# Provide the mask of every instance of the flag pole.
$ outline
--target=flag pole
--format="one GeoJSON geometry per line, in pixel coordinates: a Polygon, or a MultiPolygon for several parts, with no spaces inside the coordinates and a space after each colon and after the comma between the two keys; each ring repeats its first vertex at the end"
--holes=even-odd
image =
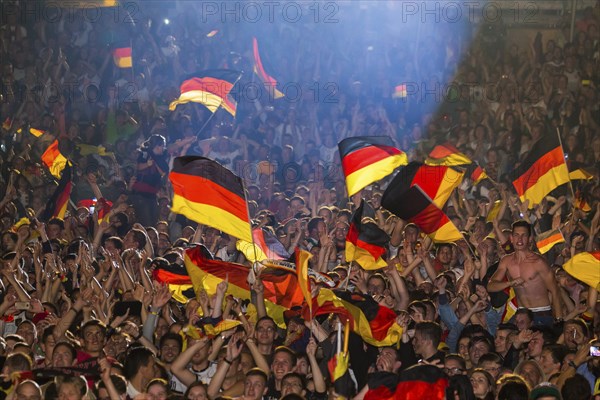
{"type": "MultiPolygon", "coordinates": [[[[196,134],[196,139],[199,139],[199,136],[207,126],[210,122],[216,113],[222,106],[224,99],[221,99],[221,100],[218,106],[215,110],[207,120],[201,127],[196,134]]],[[[236,79],[232,84],[232,88],[237,84],[243,75],[243,71],[241,71],[236,79]]]]}
{"type": "MultiPolygon", "coordinates": [[[[566,162],[564,159],[564,149],[560,132],[558,125],[556,128],[556,132],[558,136],[559,143],[561,147],[561,150],[563,154],[563,161],[566,166],[566,162]]],[[[573,186],[572,181],[569,176],[569,186],[571,193],[573,197],[573,210],[576,208],[575,205],[576,198],[575,193],[573,186]]],[[[567,173],[568,171],[568,165],[567,167],[567,173]]]]}

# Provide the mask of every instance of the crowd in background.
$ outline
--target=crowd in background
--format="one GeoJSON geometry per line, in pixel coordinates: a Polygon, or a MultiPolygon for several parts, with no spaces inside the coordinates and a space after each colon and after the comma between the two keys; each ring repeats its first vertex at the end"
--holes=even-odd
{"type": "MultiPolygon", "coordinates": [[[[429,30],[399,28],[384,38],[372,37],[378,23],[364,10],[343,5],[335,11],[335,25],[309,18],[296,23],[259,24],[204,18],[202,2],[151,3],[118,13],[103,8],[99,19],[50,14],[48,18],[31,18],[22,13],[28,2],[4,3],[0,32],[1,72],[0,215],[2,371],[1,393],[11,399],[164,399],[169,398],[322,399],[335,397],[327,362],[335,351],[336,319],[307,321],[291,315],[281,327],[266,313],[260,277],[253,285],[251,304],[227,294],[227,283],[220,283],[213,297],[203,293],[184,304],[173,299],[167,286],[152,281],[152,270],[162,265],[183,264],[185,248],[200,242],[219,260],[249,264],[230,236],[172,213],[168,173],[174,156],[203,154],[235,172],[245,181],[250,216],[254,224],[270,230],[292,254],[296,246],[311,252],[310,268],[329,275],[342,289],[360,291],[398,314],[397,322],[404,330],[399,346],[350,345],[350,395],[363,398],[380,372],[397,376],[416,364],[440,367],[449,379],[451,395],[461,399],[593,398],[600,394],[600,356],[590,356],[590,347],[600,345],[600,305],[597,291],[567,274],[561,266],[578,253],[600,251],[600,3],[578,16],[573,41],[560,33],[551,41],[538,34],[528,48],[507,41],[502,23],[457,29],[454,23],[434,23],[429,30]],[[419,230],[380,207],[386,179],[348,199],[337,144],[341,139],[357,136],[389,135],[412,161],[423,161],[434,146],[448,142],[478,163],[491,178],[475,185],[467,181],[455,190],[444,210],[466,239],[455,244],[433,244],[419,230]],[[510,321],[502,321],[508,300],[487,289],[501,258],[513,252],[511,225],[519,219],[531,223],[529,246],[537,234],[558,227],[566,241],[542,256],[551,270],[562,317],[548,324],[537,324],[532,311],[521,307],[510,321]],[[587,202],[587,211],[575,208],[573,193],[567,188],[531,208],[520,202],[512,186],[512,174],[536,141],[559,134],[569,167],[588,170],[592,179],[573,181],[579,199],[587,202]],[[181,78],[198,71],[219,68],[239,70],[243,75],[233,93],[238,105],[235,119],[221,109],[215,114],[192,102],[169,111],[168,104],[178,97],[181,78]],[[386,269],[366,271],[345,261],[345,245],[352,214],[363,198],[373,211],[373,220],[390,235],[386,269]],[[65,219],[38,220],[56,185],[39,158],[53,140],[73,164],[73,190],[65,219]],[[274,100],[253,75],[251,38],[256,36],[286,97],[274,100]],[[187,336],[185,326],[236,318],[243,324],[209,339],[187,336]],[[133,68],[116,68],[111,50],[116,47],[132,47],[133,68]],[[85,201],[93,198],[110,200],[113,207],[102,222],[85,201]],[[141,308],[116,311],[119,303],[141,301],[141,308]],[[407,84],[407,96],[392,96],[398,84],[407,84]],[[496,200],[503,200],[500,212],[488,219],[496,200]],[[45,132],[40,137],[28,133],[31,127],[45,132]]],[[[393,5],[381,26],[393,26],[393,5]]]]}

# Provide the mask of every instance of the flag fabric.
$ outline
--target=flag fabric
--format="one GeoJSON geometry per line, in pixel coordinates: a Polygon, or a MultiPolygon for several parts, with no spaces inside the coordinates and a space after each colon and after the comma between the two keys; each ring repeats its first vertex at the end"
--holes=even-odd
{"type": "Polygon", "coordinates": [[[77,144],[76,147],[78,151],[81,156],[85,156],[92,155],[96,154],[102,156],[111,156],[115,154],[112,152],[107,152],[105,147],[101,145],[97,146],[93,145],[85,144],[80,143],[82,144],[77,144]]]}
{"type": "Polygon", "coordinates": [[[462,166],[466,167],[466,174],[473,182],[473,184],[478,184],[484,179],[489,178],[483,169],[475,162],[474,162],[452,145],[448,143],[436,146],[430,153],[428,158],[425,160],[425,164],[432,166],[462,166]]]}
{"type": "Polygon", "coordinates": [[[152,278],[158,282],[166,284],[174,300],[180,303],[185,304],[191,299],[196,297],[190,277],[187,272],[186,267],[176,264],[167,264],[163,265],[157,265],[152,273],[152,278]]]}
{"type": "MultiPolygon", "coordinates": [[[[379,305],[371,296],[360,293],[351,293],[347,291],[333,290],[321,288],[319,294],[312,301],[312,316],[334,313],[344,321],[348,320],[352,330],[362,337],[364,341],[375,346],[395,346],[402,336],[402,328],[395,322],[396,316],[394,311],[384,306],[379,305]]],[[[305,319],[309,318],[309,309],[306,305],[302,313],[305,319]]]]}
{"type": "Polygon", "coordinates": [[[443,208],[449,198],[456,187],[460,185],[463,179],[464,173],[448,166],[431,166],[416,162],[412,162],[400,169],[398,173],[391,182],[389,186],[419,186],[428,197],[432,199],[433,203],[439,208],[443,208]]]}
{"type": "Polygon", "coordinates": [[[48,221],[53,218],[57,218],[64,219],[72,188],[72,169],[70,163],[67,163],[60,178],[58,185],[49,200],[44,210],[40,216],[40,220],[44,221],[48,221]]]}
{"type": "Polygon", "coordinates": [[[369,389],[365,394],[364,400],[395,400],[395,394],[399,381],[399,376],[398,374],[385,371],[377,371],[369,375],[368,383],[369,389]]]}
{"type": "Polygon", "coordinates": [[[277,80],[273,77],[265,70],[265,66],[263,60],[260,55],[257,38],[253,38],[253,45],[254,71],[259,78],[263,82],[268,92],[272,94],[273,99],[278,99],[285,96],[282,92],[277,89],[277,80]]]}
{"type": "Polygon", "coordinates": [[[209,32],[206,36],[206,37],[211,38],[217,35],[219,31],[217,30],[213,30],[209,32]]]}
{"type": "Polygon", "coordinates": [[[85,199],[81,200],[77,203],[77,207],[84,207],[91,211],[93,206],[96,210],[98,218],[98,224],[102,223],[105,219],[108,223],[108,214],[112,208],[113,203],[109,201],[104,198],[97,199],[85,199]]]}
{"type": "Polygon", "coordinates": [[[352,385],[350,384],[351,378],[348,370],[349,360],[349,352],[345,352],[341,352],[333,355],[331,359],[327,363],[328,370],[333,384],[334,390],[336,394],[345,398],[350,398],[352,385]]]}
{"type": "Polygon", "coordinates": [[[582,210],[584,212],[589,212],[591,211],[591,207],[590,205],[585,198],[584,193],[583,193],[579,190],[577,190],[575,194],[574,204],[574,208],[582,210]]]}
{"type": "Polygon", "coordinates": [[[383,194],[382,201],[382,206],[405,221],[414,223],[422,229],[434,242],[441,243],[445,243],[454,242],[464,238],[448,217],[427,195],[419,186],[414,186],[410,187],[408,182],[399,181],[394,179],[383,194]]]}
{"type": "Polygon", "coordinates": [[[172,212],[181,214],[196,222],[216,228],[230,235],[248,242],[252,241],[251,227],[242,180],[230,171],[215,161],[198,156],[175,157],[172,170],[169,176],[173,189],[172,212]]]}
{"type": "Polygon", "coordinates": [[[119,47],[112,50],[113,60],[115,65],[120,68],[130,68],[133,66],[132,59],[132,47],[119,47]]]}
{"type": "Polygon", "coordinates": [[[180,86],[180,97],[169,104],[169,110],[173,111],[180,104],[191,102],[202,104],[214,114],[221,107],[235,117],[237,105],[234,99],[230,95],[231,91],[241,75],[240,72],[226,69],[213,69],[199,72],[183,80],[180,86]]]}
{"type": "Polygon", "coordinates": [[[517,300],[516,293],[512,287],[504,289],[504,293],[509,296],[507,302],[506,300],[505,308],[501,317],[502,323],[509,323],[516,313],[519,307],[517,300]]]}
{"type": "Polygon", "coordinates": [[[600,251],[596,251],[594,252],[584,252],[577,254],[565,263],[563,267],[565,271],[575,278],[583,282],[592,288],[600,291],[600,251]]]}
{"type": "Polygon", "coordinates": [[[407,96],[407,85],[405,84],[400,84],[394,88],[394,92],[392,95],[393,98],[406,98],[407,96]]]}
{"type": "MultiPolygon", "coordinates": [[[[281,270],[286,273],[297,274],[297,268],[296,264],[291,262],[280,260],[281,261],[271,260],[265,260],[259,264],[262,265],[261,274],[277,273],[276,270],[281,270]]],[[[329,288],[332,288],[336,286],[335,282],[331,277],[324,273],[318,272],[310,268],[307,270],[308,274],[308,278],[320,284],[322,284],[329,288]]]]}
{"type": "Polygon", "coordinates": [[[399,400],[438,400],[446,398],[446,389],[449,385],[448,379],[442,369],[432,365],[422,365],[418,364],[403,371],[400,375],[399,383],[395,391],[395,398],[399,400]]]}
{"type": "MultiPolygon", "coordinates": [[[[228,278],[229,284],[227,293],[241,299],[250,300],[250,287],[247,280],[250,269],[244,265],[209,259],[202,251],[200,246],[186,249],[184,261],[191,282],[197,295],[204,289],[209,296],[214,295],[218,284],[228,278]]],[[[264,288],[265,304],[269,315],[280,325],[284,323],[283,312],[293,307],[303,305],[304,297],[298,286],[296,274],[278,270],[267,271],[263,270],[260,275],[264,288]]]]}
{"type": "Polygon", "coordinates": [[[389,175],[398,167],[408,163],[406,154],[395,147],[391,138],[387,136],[360,136],[343,139],[338,145],[343,170],[346,180],[348,195],[351,196],[358,192],[365,187],[389,175]]]}
{"type": "Polygon", "coordinates": [[[260,262],[264,260],[288,260],[291,256],[287,251],[285,247],[272,232],[267,229],[259,227],[252,229],[253,242],[249,242],[244,240],[238,240],[236,244],[237,250],[242,252],[248,261],[254,262],[260,262]]]}
{"type": "Polygon", "coordinates": [[[496,218],[497,217],[502,205],[502,200],[498,200],[496,201],[495,201],[486,218],[486,222],[493,222],[496,218]]]}
{"type": "Polygon", "coordinates": [[[594,174],[589,171],[584,164],[576,161],[569,160],[567,163],[567,166],[569,170],[569,178],[572,180],[591,180],[594,178],[594,174]]]}
{"type": "Polygon", "coordinates": [[[311,253],[305,250],[297,249],[296,252],[296,268],[298,284],[306,302],[308,305],[310,310],[312,310],[312,300],[311,289],[308,272],[309,269],[308,262],[312,257],[311,253]]]}
{"type": "Polygon", "coordinates": [[[45,131],[38,129],[34,128],[30,128],[29,131],[29,133],[36,137],[40,137],[46,133],[45,131]]]}
{"type": "Polygon", "coordinates": [[[43,162],[48,168],[51,174],[60,180],[61,174],[67,163],[67,158],[60,152],[58,144],[58,140],[51,143],[42,155],[41,158],[43,162]]]}
{"type": "Polygon", "coordinates": [[[345,257],[347,262],[355,261],[362,267],[367,270],[371,270],[383,268],[387,266],[387,262],[381,257],[386,253],[390,238],[387,233],[378,227],[374,220],[370,219],[363,220],[363,207],[366,201],[363,199],[360,206],[355,212],[350,225],[346,238],[345,257]]]}
{"type": "Polygon", "coordinates": [[[539,235],[537,235],[536,240],[536,245],[540,253],[541,254],[545,254],[550,250],[557,244],[566,242],[560,230],[555,229],[543,233],[539,235]]]}
{"type": "Polygon", "coordinates": [[[562,148],[556,134],[552,134],[535,142],[525,160],[515,169],[513,184],[522,203],[529,199],[528,207],[533,208],[543,200],[546,195],[561,185],[569,182],[569,175],[562,148]]]}

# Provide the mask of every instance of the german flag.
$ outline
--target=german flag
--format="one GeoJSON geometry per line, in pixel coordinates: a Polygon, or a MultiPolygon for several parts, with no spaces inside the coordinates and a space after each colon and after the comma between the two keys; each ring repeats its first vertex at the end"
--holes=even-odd
{"type": "Polygon", "coordinates": [[[563,265],[564,270],[575,278],[583,282],[592,288],[600,291],[600,251],[594,252],[584,252],[577,254],[563,265]]]}
{"type": "Polygon", "coordinates": [[[169,178],[174,189],[172,211],[185,216],[193,221],[213,227],[237,238],[250,242],[252,241],[251,228],[242,180],[217,162],[203,157],[194,156],[176,157],[169,178]]]}
{"type": "Polygon", "coordinates": [[[61,174],[67,163],[67,158],[61,153],[59,149],[58,140],[51,143],[42,155],[41,158],[43,162],[48,168],[51,174],[60,180],[61,174]]]}
{"type": "Polygon", "coordinates": [[[260,262],[264,260],[288,260],[291,256],[283,245],[272,232],[265,228],[254,228],[252,230],[253,242],[238,240],[236,244],[237,250],[242,252],[248,261],[254,262],[260,262]]]}
{"type": "Polygon", "coordinates": [[[575,180],[591,180],[594,178],[594,174],[589,171],[585,168],[584,164],[574,161],[569,161],[567,164],[569,171],[569,177],[572,181],[575,180]]]}
{"type": "Polygon", "coordinates": [[[347,262],[355,261],[365,269],[370,270],[379,269],[387,266],[387,262],[381,257],[386,253],[389,242],[389,237],[386,232],[379,228],[373,219],[368,218],[363,221],[363,207],[365,203],[364,198],[360,206],[355,212],[348,232],[346,238],[345,256],[347,262]]]}
{"type": "Polygon", "coordinates": [[[536,240],[536,245],[540,254],[545,254],[550,250],[557,244],[566,242],[560,230],[555,229],[543,233],[539,235],[537,235],[536,240]]]}
{"type": "Polygon", "coordinates": [[[343,398],[350,398],[352,393],[350,393],[352,386],[351,381],[351,377],[348,370],[349,360],[349,352],[341,352],[334,355],[327,363],[328,370],[333,384],[335,393],[343,398]]]}
{"type": "Polygon", "coordinates": [[[181,266],[177,264],[166,264],[165,260],[165,265],[159,265],[153,270],[152,275],[153,279],[159,282],[167,284],[174,300],[180,303],[186,304],[191,299],[196,297],[190,277],[185,266],[181,266]]]}
{"type": "Polygon", "coordinates": [[[492,222],[495,220],[499,213],[502,205],[502,200],[498,200],[496,201],[495,201],[486,218],[486,222],[492,222]]]}
{"type": "Polygon", "coordinates": [[[312,308],[312,301],[311,288],[308,271],[309,270],[308,261],[312,258],[312,254],[308,251],[297,249],[296,252],[296,268],[298,284],[305,299],[311,310],[312,308]]]}
{"type": "Polygon", "coordinates": [[[90,210],[94,207],[97,213],[98,219],[98,224],[102,223],[105,219],[108,223],[108,214],[112,208],[113,203],[109,201],[104,198],[101,198],[97,200],[95,199],[85,199],[78,202],[77,205],[79,207],[85,207],[90,210]]]}
{"type": "Polygon", "coordinates": [[[569,182],[569,175],[562,148],[556,134],[552,134],[537,141],[532,147],[526,158],[514,172],[515,179],[513,180],[513,184],[522,202],[529,200],[528,208],[533,208],[543,200],[546,195],[559,186],[569,182]]]}
{"type": "Polygon", "coordinates": [[[435,242],[439,243],[454,242],[463,238],[462,235],[448,217],[427,195],[419,186],[414,186],[410,187],[408,182],[398,181],[395,178],[383,194],[382,201],[382,206],[405,221],[414,223],[418,226],[435,242]]]}
{"type": "Polygon", "coordinates": [[[369,375],[368,383],[369,389],[365,394],[364,400],[395,400],[395,393],[399,382],[399,378],[398,374],[384,371],[378,371],[369,375]]]}
{"type": "Polygon", "coordinates": [[[267,90],[273,97],[273,99],[279,99],[285,95],[277,89],[277,80],[268,74],[266,70],[262,59],[259,52],[258,41],[254,36],[253,41],[254,71],[265,86],[267,90]]]}
{"type": "Polygon", "coordinates": [[[483,169],[478,164],[474,162],[452,145],[448,143],[436,146],[430,153],[428,158],[424,161],[426,165],[437,166],[466,166],[466,174],[473,182],[473,184],[477,184],[484,179],[489,178],[483,169]]]}
{"type": "Polygon", "coordinates": [[[205,70],[183,80],[180,87],[180,97],[169,104],[169,110],[173,111],[180,104],[191,102],[202,104],[214,114],[219,108],[223,108],[233,116],[236,114],[237,105],[234,99],[229,94],[241,76],[241,72],[223,69],[216,69],[214,70],[205,70]]]}
{"type": "Polygon", "coordinates": [[[391,138],[386,136],[363,136],[343,139],[338,145],[343,169],[346,180],[348,195],[351,196],[370,184],[379,180],[387,176],[393,172],[395,168],[407,164],[407,157],[405,153],[395,147],[391,138]]]}
{"type": "MultiPolygon", "coordinates": [[[[197,294],[204,290],[210,295],[214,295],[218,284],[228,278],[229,284],[227,293],[241,299],[250,299],[250,287],[247,280],[250,269],[244,265],[208,259],[201,250],[202,246],[186,249],[184,261],[190,279],[197,294]]],[[[284,311],[295,306],[303,305],[304,297],[298,286],[296,275],[282,271],[267,271],[263,270],[260,275],[265,288],[264,295],[268,313],[279,325],[284,322],[283,315],[284,311]]]]}
{"type": "Polygon", "coordinates": [[[405,84],[400,84],[394,88],[394,92],[391,97],[396,99],[399,98],[406,98],[407,96],[407,85],[405,84]]]}
{"type": "Polygon", "coordinates": [[[115,48],[112,52],[114,64],[120,68],[130,68],[133,66],[132,61],[132,47],[120,47],[119,48],[115,48]]]}
{"type": "Polygon", "coordinates": [[[38,138],[45,134],[46,132],[43,130],[38,129],[34,128],[30,128],[29,131],[29,133],[38,138]]]}
{"type": "Polygon", "coordinates": [[[53,218],[57,218],[64,219],[70,196],[72,189],[72,169],[70,163],[66,163],[58,184],[54,192],[48,201],[44,210],[40,216],[40,220],[44,221],[48,221],[53,218]]]}
{"type": "MultiPolygon", "coordinates": [[[[372,297],[359,293],[351,293],[347,291],[334,291],[322,288],[317,297],[313,298],[312,308],[313,316],[335,313],[344,321],[349,321],[352,331],[361,336],[364,341],[375,346],[395,346],[402,336],[402,328],[395,322],[396,316],[394,311],[384,306],[379,305],[372,297]]],[[[308,306],[304,307],[303,314],[305,319],[309,319],[308,306]]]]}
{"type": "Polygon", "coordinates": [[[464,174],[463,172],[447,166],[432,166],[426,165],[416,162],[411,162],[399,171],[390,184],[390,186],[399,185],[419,186],[427,196],[431,198],[434,204],[442,209],[455,188],[461,184],[464,174]]]}
{"type": "Polygon", "coordinates": [[[508,300],[506,302],[505,309],[502,315],[502,323],[508,323],[512,319],[519,307],[518,304],[516,294],[513,287],[509,287],[504,290],[504,293],[508,296],[508,300]]]}
{"type": "Polygon", "coordinates": [[[446,390],[449,385],[448,379],[441,368],[431,365],[422,365],[418,364],[403,371],[400,375],[400,380],[395,392],[395,398],[405,400],[437,400],[446,398],[446,390]]]}
{"type": "Polygon", "coordinates": [[[579,190],[577,190],[575,194],[574,205],[575,208],[581,210],[585,212],[589,212],[591,211],[591,207],[590,205],[585,198],[585,195],[579,190]]]}

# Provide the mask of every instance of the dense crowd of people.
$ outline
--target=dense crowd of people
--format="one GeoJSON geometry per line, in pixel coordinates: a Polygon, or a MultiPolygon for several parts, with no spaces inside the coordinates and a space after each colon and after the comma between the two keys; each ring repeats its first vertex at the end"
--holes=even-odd
{"type": "Polygon", "coordinates": [[[86,18],[75,8],[72,15],[49,6],[45,18],[32,18],[26,2],[1,2],[0,51],[2,55],[0,173],[1,290],[0,319],[1,396],[11,399],[277,399],[378,398],[384,380],[391,389],[417,369],[427,376],[433,368],[448,380],[447,399],[600,399],[600,290],[574,278],[561,267],[576,255],[600,251],[600,3],[578,15],[574,40],[559,28],[552,40],[538,34],[527,49],[507,41],[501,23],[456,28],[456,23],[435,23],[426,34],[410,26],[396,28],[397,2],[382,2],[380,28],[391,31],[379,40],[372,39],[374,12],[345,3],[321,10],[319,22],[308,2],[302,10],[312,18],[263,24],[226,20],[218,13],[207,14],[202,2],[133,3],[116,13],[102,7],[98,18],[86,18]],[[183,267],[185,249],[200,243],[217,259],[250,265],[231,236],[171,212],[172,195],[167,176],[175,156],[200,154],[217,161],[244,179],[252,224],[271,231],[291,254],[297,247],[312,252],[309,267],[335,280],[338,289],[362,293],[395,312],[403,334],[395,346],[374,347],[352,332],[349,349],[349,370],[340,389],[327,365],[336,352],[337,315],[309,320],[290,312],[282,325],[267,312],[260,274],[253,282],[250,300],[231,296],[226,280],[216,285],[214,296],[201,291],[185,302],[173,297],[169,286],[152,280],[152,270],[171,265],[183,267]],[[380,206],[387,179],[373,184],[348,199],[337,144],[341,139],[356,136],[389,135],[411,161],[423,161],[434,146],[449,142],[484,169],[490,179],[475,184],[467,179],[455,190],[443,210],[466,238],[455,243],[432,243],[417,225],[406,223],[380,206]],[[586,171],[586,179],[573,180],[573,190],[559,188],[538,205],[522,204],[512,186],[512,171],[525,159],[534,142],[559,134],[570,169],[586,171]],[[220,109],[214,115],[199,103],[189,103],[168,111],[183,77],[208,68],[235,69],[243,74],[232,94],[237,101],[236,118],[220,109]],[[363,199],[372,211],[372,220],[390,236],[385,268],[367,271],[345,259],[346,236],[353,216],[363,199]],[[57,184],[39,158],[54,140],[73,166],[72,190],[65,218],[40,218],[57,184]],[[285,96],[275,101],[253,76],[251,38],[256,35],[285,96]],[[558,228],[565,240],[541,256],[535,249],[535,235],[558,228]],[[111,50],[116,47],[132,47],[133,68],[115,67],[111,50]],[[196,328],[226,320],[237,320],[241,324],[213,335],[198,335],[196,328]],[[394,97],[395,86],[405,83],[408,94],[394,97]],[[512,288],[516,296],[515,315],[508,292],[512,288]]]}

